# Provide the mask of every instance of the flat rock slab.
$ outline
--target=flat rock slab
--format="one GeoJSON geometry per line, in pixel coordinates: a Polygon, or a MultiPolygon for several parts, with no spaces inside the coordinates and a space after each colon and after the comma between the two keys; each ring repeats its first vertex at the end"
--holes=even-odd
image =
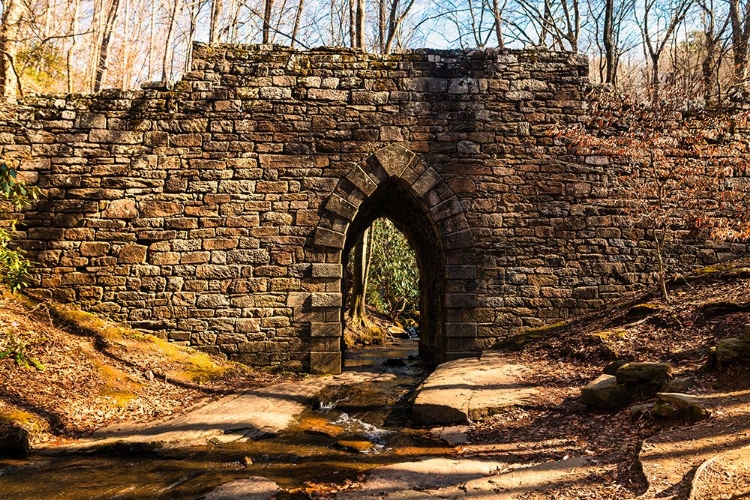
{"type": "Polygon", "coordinates": [[[697,470],[694,477],[689,500],[716,500],[742,498],[750,497],[750,446],[730,451],[721,454],[703,463],[697,470]]]}
{"type": "Polygon", "coordinates": [[[465,358],[441,364],[425,381],[419,389],[413,407],[412,419],[416,425],[440,425],[465,424],[500,412],[509,407],[529,404],[538,393],[537,389],[524,384],[524,378],[530,371],[523,366],[514,363],[500,353],[482,354],[480,358],[465,358]]]}
{"type": "Polygon", "coordinates": [[[462,460],[432,459],[423,461],[386,466],[374,470],[360,490],[343,492],[336,496],[336,500],[417,500],[454,499],[511,500],[528,493],[574,483],[601,472],[602,467],[590,464],[587,458],[579,458],[544,463],[535,466],[510,469],[508,464],[474,460],[462,460]]]}
{"type": "Polygon", "coordinates": [[[712,417],[695,425],[664,432],[643,441],[638,457],[645,477],[648,483],[648,489],[641,498],[686,498],[690,490],[694,471],[706,462],[719,455],[750,446],[750,391],[739,391],[728,393],[718,393],[694,396],[695,399],[712,412],[712,417]]]}
{"type": "Polygon", "coordinates": [[[233,481],[220,486],[206,495],[204,500],[271,500],[277,493],[281,492],[281,488],[274,482],[262,477],[250,477],[250,478],[233,481]]]}
{"type": "Polygon", "coordinates": [[[336,496],[337,500],[373,500],[383,498],[402,498],[398,495],[404,492],[438,488],[456,484],[462,484],[473,479],[481,478],[507,465],[499,462],[474,459],[459,459],[435,458],[417,462],[399,463],[377,468],[372,471],[361,489],[348,491],[340,493],[336,496]]]}
{"type": "Polygon", "coordinates": [[[328,385],[346,385],[360,382],[375,381],[388,377],[387,373],[348,373],[334,377],[322,377],[277,384],[245,392],[228,395],[189,410],[179,415],[153,422],[117,424],[98,430],[89,438],[66,445],[48,446],[43,451],[50,454],[80,452],[113,446],[151,449],[156,448],[175,448],[205,445],[209,442],[228,442],[258,438],[277,434],[296,421],[296,416],[302,413],[312,402],[315,395],[328,385]]]}

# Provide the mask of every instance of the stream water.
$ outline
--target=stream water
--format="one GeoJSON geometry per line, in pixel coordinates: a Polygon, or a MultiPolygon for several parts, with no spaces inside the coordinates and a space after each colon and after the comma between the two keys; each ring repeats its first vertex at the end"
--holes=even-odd
{"type": "Polygon", "coordinates": [[[275,437],[247,442],[211,445],[195,448],[144,453],[79,455],[56,457],[35,455],[25,460],[0,460],[0,499],[86,499],[199,498],[224,483],[253,476],[261,476],[274,481],[287,491],[276,498],[283,499],[309,498],[303,490],[317,484],[343,484],[378,466],[425,457],[448,456],[453,449],[442,443],[428,438],[423,430],[409,428],[410,398],[425,374],[417,358],[417,341],[405,340],[346,352],[345,370],[378,374],[370,382],[328,387],[318,397],[318,402],[300,416],[297,423],[275,437]]]}

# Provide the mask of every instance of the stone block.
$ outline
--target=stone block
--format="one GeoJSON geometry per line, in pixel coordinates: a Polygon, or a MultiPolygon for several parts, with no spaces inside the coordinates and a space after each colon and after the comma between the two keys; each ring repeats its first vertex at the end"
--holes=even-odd
{"type": "Polygon", "coordinates": [[[460,337],[473,338],[477,337],[477,323],[446,323],[445,328],[445,333],[446,337],[460,337]]]}
{"type": "Polygon", "coordinates": [[[310,322],[310,337],[340,337],[342,334],[342,326],[341,322],[322,323],[318,322],[310,322]]]}
{"type": "Polygon", "coordinates": [[[343,268],[341,264],[331,264],[313,263],[311,267],[312,269],[312,278],[342,278],[342,270],[343,268]]]}
{"type": "Polygon", "coordinates": [[[122,247],[118,255],[118,263],[125,264],[135,264],[146,263],[147,247],[143,245],[133,244],[129,244],[122,247]]]}
{"type": "Polygon", "coordinates": [[[346,175],[346,179],[350,181],[353,185],[363,193],[368,196],[374,192],[377,188],[377,185],[367,173],[366,173],[358,165],[346,175]]]}
{"type": "Polygon", "coordinates": [[[310,297],[310,303],[311,307],[318,308],[334,308],[341,307],[342,303],[342,297],[341,293],[312,293],[310,297]]]}
{"type": "Polygon", "coordinates": [[[129,199],[112,200],[107,207],[102,213],[102,218],[121,219],[130,219],[137,218],[139,214],[137,209],[135,200],[129,199]]]}
{"type": "Polygon", "coordinates": [[[345,241],[345,234],[319,227],[318,227],[315,232],[314,244],[318,246],[343,249],[345,241]]]}
{"type": "Polygon", "coordinates": [[[342,365],[342,361],[341,352],[310,352],[310,373],[315,374],[331,374],[335,375],[341,373],[342,365]]]}
{"type": "Polygon", "coordinates": [[[357,212],[357,207],[348,201],[333,193],[326,203],[325,208],[329,211],[349,221],[353,220],[357,212]]]}
{"type": "Polygon", "coordinates": [[[477,298],[476,294],[458,293],[446,293],[445,296],[445,306],[448,308],[472,308],[477,307],[477,298]]]}
{"type": "MultiPolygon", "coordinates": [[[[416,155],[402,146],[395,144],[389,146],[375,152],[374,155],[378,162],[388,175],[394,177],[400,177],[405,170],[414,160],[416,155]]],[[[382,131],[381,129],[381,141],[382,139],[382,131]]]]}

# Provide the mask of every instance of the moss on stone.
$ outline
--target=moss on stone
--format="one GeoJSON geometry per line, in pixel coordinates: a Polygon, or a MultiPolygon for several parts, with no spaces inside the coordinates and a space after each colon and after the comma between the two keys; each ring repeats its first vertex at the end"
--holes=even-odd
{"type": "Polygon", "coordinates": [[[499,341],[492,347],[497,349],[514,350],[519,350],[527,345],[537,341],[562,328],[566,324],[563,320],[555,323],[530,329],[518,334],[499,341]]]}

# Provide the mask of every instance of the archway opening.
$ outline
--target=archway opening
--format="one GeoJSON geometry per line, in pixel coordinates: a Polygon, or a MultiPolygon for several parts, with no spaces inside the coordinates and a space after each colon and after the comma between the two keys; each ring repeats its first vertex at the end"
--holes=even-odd
{"type": "MultiPolygon", "coordinates": [[[[349,226],[341,261],[346,264],[355,251],[355,246],[366,230],[386,232],[396,231],[400,234],[390,233],[395,239],[402,235],[412,253],[416,269],[414,275],[417,289],[407,306],[414,309],[408,317],[414,321],[419,338],[419,352],[422,359],[429,364],[436,364],[445,350],[443,302],[445,258],[440,239],[429,217],[424,202],[413,193],[406,182],[397,178],[391,178],[381,183],[377,190],[360,205],[357,215],[349,226]]],[[[341,290],[351,298],[352,274],[345,271],[341,290]]],[[[392,307],[401,308],[399,293],[390,295],[391,303],[383,306],[384,313],[393,312],[392,307]]],[[[351,303],[349,298],[344,301],[342,312],[342,324],[352,320],[348,317],[348,310],[351,303]]],[[[342,340],[342,350],[346,346],[342,340]]]]}

